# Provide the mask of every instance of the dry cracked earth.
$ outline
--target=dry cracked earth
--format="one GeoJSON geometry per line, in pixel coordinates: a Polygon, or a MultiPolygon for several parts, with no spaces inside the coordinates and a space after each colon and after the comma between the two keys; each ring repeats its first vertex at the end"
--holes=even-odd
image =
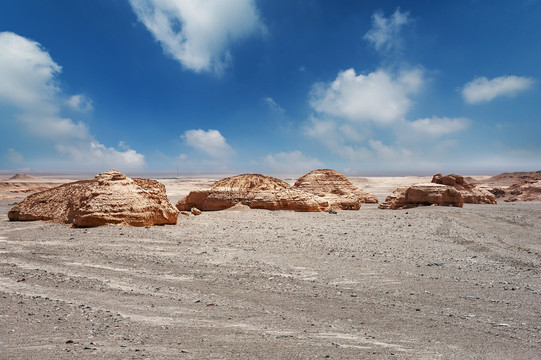
{"type": "Polygon", "coordinates": [[[45,222],[9,222],[6,215],[14,200],[1,200],[0,219],[0,359],[426,359],[532,359],[541,357],[541,202],[488,205],[467,205],[463,208],[425,207],[401,211],[379,211],[375,205],[364,205],[360,211],[342,211],[337,214],[276,212],[254,210],[206,212],[199,216],[179,216],[179,225],[147,228],[111,226],[83,229],[45,222]]]}

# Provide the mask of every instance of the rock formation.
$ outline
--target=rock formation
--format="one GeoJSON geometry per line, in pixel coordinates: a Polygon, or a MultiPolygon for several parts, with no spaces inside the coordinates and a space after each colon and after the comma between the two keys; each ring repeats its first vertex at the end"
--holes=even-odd
{"type": "Polygon", "coordinates": [[[319,203],[314,196],[293,187],[281,180],[271,177],[258,174],[244,174],[219,180],[208,189],[198,190],[190,192],[186,197],[180,199],[176,206],[181,211],[189,210],[194,207],[204,211],[224,210],[240,203],[254,209],[281,210],[288,210],[310,212],[324,211],[328,204],[323,201],[319,203]]]}
{"type": "Polygon", "coordinates": [[[477,204],[496,204],[496,196],[487,190],[466,182],[463,176],[454,174],[451,174],[446,176],[442,176],[442,174],[437,174],[433,176],[432,183],[446,185],[453,187],[461,193],[463,197],[464,203],[477,204]]]}
{"type": "Polygon", "coordinates": [[[386,199],[383,203],[379,205],[379,209],[403,209],[426,205],[451,206],[462,207],[464,202],[461,192],[450,186],[432,183],[427,183],[425,184],[418,184],[407,187],[402,187],[397,189],[390,195],[386,199]]]}
{"type": "Polygon", "coordinates": [[[508,202],[521,201],[530,201],[541,200],[541,171],[534,171],[532,172],[526,172],[504,173],[494,176],[484,181],[483,180],[484,186],[488,188],[488,190],[499,198],[504,198],[504,201],[508,202]]]}
{"type": "Polygon", "coordinates": [[[97,175],[94,180],[84,180],[70,183],[30,195],[8,212],[9,220],[17,221],[48,220],[61,223],[71,223],[75,227],[92,227],[107,224],[121,224],[135,226],[144,226],[170,224],[176,224],[178,212],[170,203],[166,195],[165,188],[162,184],[154,180],[136,178],[132,179],[115,170],[111,170],[97,175]]]}
{"type": "Polygon", "coordinates": [[[360,189],[351,183],[346,176],[334,170],[328,169],[319,169],[304,175],[295,182],[294,187],[317,196],[322,199],[328,202],[329,206],[329,210],[357,210],[361,207],[361,203],[378,203],[377,198],[373,195],[360,189]]]}
{"type": "Polygon", "coordinates": [[[506,202],[523,201],[530,201],[541,200],[541,179],[537,180],[529,179],[528,180],[524,180],[519,183],[510,186],[507,192],[511,196],[505,200],[506,202]]]}

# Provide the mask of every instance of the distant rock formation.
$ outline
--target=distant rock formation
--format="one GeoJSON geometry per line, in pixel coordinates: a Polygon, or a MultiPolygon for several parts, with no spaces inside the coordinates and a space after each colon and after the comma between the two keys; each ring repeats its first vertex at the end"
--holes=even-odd
{"type": "Polygon", "coordinates": [[[519,183],[513,185],[508,188],[507,193],[512,196],[503,201],[509,202],[522,201],[532,201],[541,200],[541,179],[537,180],[530,179],[524,180],[519,183]]]}
{"type": "Polygon", "coordinates": [[[334,170],[328,169],[319,169],[304,175],[295,182],[294,187],[314,195],[328,202],[329,210],[357,210],[361,207],[361,203],[378,203],[377,198],[373,195],[360,189],[351,183],[346,176],[334,170]]]}
{"type": "Polygon", "coordinates": [[[464,203],[462,195],[458,190],[450,186],[432,183],[428,183],[424,184],[418,184],[407,187],[402,187],[395,190],[392,194],[387,197],[385,201],[379,205],[379,209],[390,209],[392,210],[409,208],[428,205],[447,206],[463,207],[463,203],[464,203]]]}
{"type": "Polygon", "coordinates": [[[437,174],[433,176],[432,183],[445,185],[453,187],[461,193],[464,201],[464,203],[477,204],[496,204],[496,196],[487,190],[466,182],[463,176],[455,174],[450,174],[446,176],[442,176],[442,174],[437,174]]]}
{"type": "Polygon", "coordinates": [[[211,211],[227,209],[239,203],[248,206],[253,209],[282,210],[289,210],[307,212],[315,212],[322,211],[326,208],[328,204],[324,202],[320,204],[313,195],[309,194],[298,189],[294,188],[284,181],[271,177],[258,174],[244,174],[220,180],[213,184],[209,189],[197,190],[191,192],[185,197],[179,200],[176,206],[180,211],[189,211],[191,208],[195,207],[203,211],[211,211]]]}
{"type": "Polygon", "coordinates": [[[22,173],[18,173],[6,180],[7,181],[36,181],[41,179],[27,174],[22,173]]]}
{"type": "Polygon", "coordinates": [[[541,171],[535,171],[531,172],[525,172],[503,173],[492,177],[483,181],[484,186],[492,193],[499,198],[503,198],[505,202],[524,201],[532,201],[541,200],[541,171]]]}
{"type": "Polygon", "coordinates": [[[169,224],[176,224],[178,212],[170,203],[166,195],[165,188],[162,184],[154,180],[136,178],[132,179],[114,169],[97,175],[94,180],[84,180],[70,183],[30,195],[8,212],[9,220],[16,221],[49,220],[55,222],[73,224],[74,227],[93,227],[108,224],[119,224],[135,226],[145,226],[169,224]]]}

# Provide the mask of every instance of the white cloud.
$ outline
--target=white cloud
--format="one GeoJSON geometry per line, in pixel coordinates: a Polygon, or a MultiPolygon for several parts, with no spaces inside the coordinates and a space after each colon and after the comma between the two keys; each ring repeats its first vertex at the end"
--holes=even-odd
{"type": "Polygon", "coordinates": [[[233,155],[235,152],[218,130],[209,129],[207,132],[201,129],[196,130],[186,130],[181,137],[187,145],[216,159],[226,159],[233,155]]]}
{"type": "Polygon", "coordinates": [[[24,156],[20,153],[15,150],[16,149],[10,148],[9,148],[6,156],[9,162],[15,164],[19,164],[24,162],[24,156]]]}
{"type": "Polygon", "coordinates": [[[265,165],[273,171],[285,174],[299,174],[323,167],[322,164],[318,159],[305,156],[301,151],[293,151],[291,152],[282,152],[275,154],[270,154],[265,157],[264,160],[265,165]]]}
{"type": "Polygon", "coordinates": [[[485,77],[480,77],[473,80],[465,85],[462,90],[462,95],[466,102],[471,104],[489,101],[499,96],[514,96],[520,91],[526,90],[532,86],[534,82],[531,78],[509,75],[511,76],[501,76],[490,80],[485,77]]]}
{"type": "Polygon", "coordinates": [[[394,49],[396,50],[400,48],[401,39],[400,34],[401,28],[412,21],[409,17],[409,13],[401,13],[398,8],[391,17],[385,18],[382,12],[375,12],[372,17],[372,27],[363,37],[374,46],[377,51],[388,52],[394,49]]]}
{"type": "Polygon", "coordinates": [[[61,106],[72,103],[80,109],[91,109],[91,100],[80,95],[70,96],[63,95],[59,85],[58,75],[61,71],[61,67],[55,63],[49,54],[39,43],[10,32],[0,32],[0,102],[16,108],[18,112],[16,120],[25,126],[25,131],[32,135],[55,143],[55,147],[60,153],[69,155],[71,159],[76,161],[73,165],[79,167],[83,167],[89,164],[96,164],[102,160],[115,167],[121,167],[125,164],[130,167],[144,165],[144,156],[132,150],[122,152],[102,145],[91,135],[87,126],[81,122],[75,122],[69,118],[61,117],[61,106]]]}
{"type": "Polygon", "coordinates": [[[27,111],[35,111],[53,113],[57,111],[57,107],[52,103],[59,91],[55,81],[55,76],[61,72],[61,67],[55,63],[47,52],[36,42],[10,32],[0,32],[0,100],[18,107],[23,108],[27,111]]]}
{"type": "Polygon", "coordinates": [[[80,94],[76,95],[74,95],[68,98],[66,102],[68,106],[72,109],[76,111],[83,112],[88,112],[93,110],[93,103],[92,99],[89,98],[84,95],[80,94]]]}
{"type": "Polygon", "coordinates": [[[130,0],[131,6],[139,19],[161,45],[167,55],[178,61],[186,68],[196,72],[207,71],[212,71],[219,74],[229,64],[231,57],[228,49],[229,45],[259,30],[265,31],[253,0],[208,0],[204,1],[190,0],[130,0]]]}
{"type": "Polygon", "coordinates": [[[396,147],[383,144],[380,140],[369,140],[368,143],[371,150],[373,154],[376,159],[387,160],[398,162],[408,159],[412,158],[412,153],[410,150],[402,148],[396,148],[396,147]]]}
{"type": "Polygon", "coordinates": [[[389,124],[401,119],[408,111],[412,104],[409,95],[416,93],[423,84],[423,75],[421,69],[406,70],[393,74],[384,70],[378,70],[367,75],[356,75],[354,68],[339,72],[337,78],[331,83],[318,83],[313,86],[310,96],[310,104],[317,111],[323,114],[347,119],[356,122],[373,122],[381,124],[389,124]]]}
{"type": "Polygon", "coordinates": [[[59,153],[68,155],[72,159],[83,162],[87,165],[106,167],[117,167],[124,170],[131,169],[141,169],[145,164],[145,159],[144,155],[140,154],[133,150],[128,148],[124,151],[120,151],[112,147],[108,147],[94,140],[90,140],[89,142],[84,142],[72,144],[58,143],[55,147],[59,153]]]}
{"type": "Polygon", "coordinates": [[[410,128],[419,133],[429,135],[433,137],[438,137],[449,134],[453,133],[458,132],[467,128],[469,124],[469,120],[465,118],[447,118],[445,117],[441,118],[435,117],[429,118],[419,119],[409,123],[410,128]]]}
{"type": "Polygon", "coordinates": [[[282,115],[286,112],[285,111],[279,104],[275,102],[275,100],[270,97],[266,97],[264,100],[268,107],[273,111],[281,115],[282,115]]]}

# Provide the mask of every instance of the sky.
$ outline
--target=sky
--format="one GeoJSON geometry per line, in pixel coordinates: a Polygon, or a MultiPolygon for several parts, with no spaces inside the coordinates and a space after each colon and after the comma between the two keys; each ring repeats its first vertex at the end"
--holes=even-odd
{"type": "Polygon", "coordinates": [[[21,0],[0,2],[0,172],[35,172],[96,173],[114,168],[129,174],[162,174],[177,175],[224,173],[302,174],[318,168],[331,168],[349,175],[431,175],[436,173],[491,174],[507,171],[541,170],[541,0],[455,0],[451,1],[339,0],[21,0]]]}

